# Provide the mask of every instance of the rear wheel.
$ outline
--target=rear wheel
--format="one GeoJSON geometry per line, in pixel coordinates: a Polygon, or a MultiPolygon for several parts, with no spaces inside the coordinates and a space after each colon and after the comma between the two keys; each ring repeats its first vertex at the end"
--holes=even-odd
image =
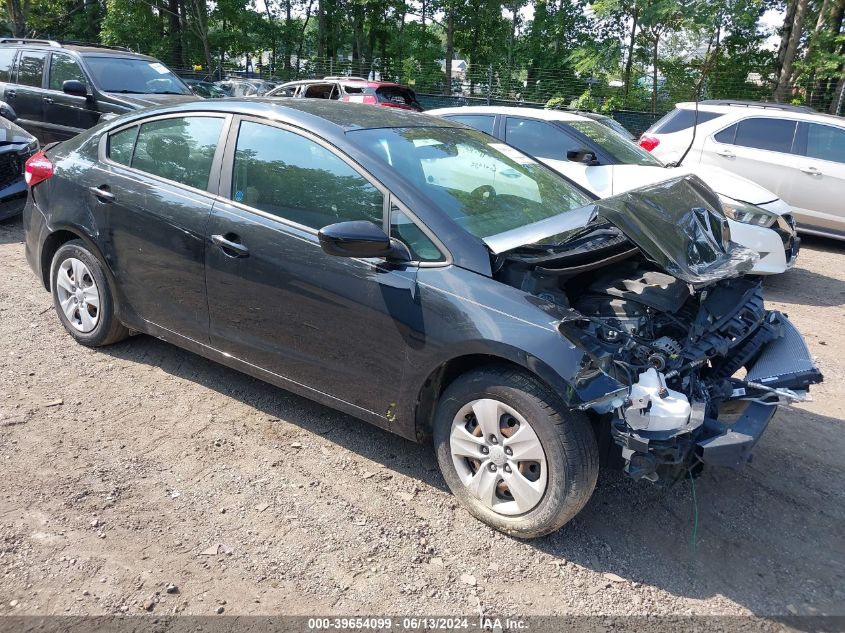
{"type": "Polygon", "coordinates": [[[452,492],[473,515],[496,529],[518,537],[529,538],[541,536],[556,530],[574,517],[587,502],[595,486],[598,472],[598,452],[594,435],[586,416],[579,412],[566,411],[553,391],[530,375],[519,370],[507,368],[491,368],[471,372],[457,379],[447,388],[437,408],[434,429],[435,447],[440,468],[452,492]]]}
{"type": "Polygon", "coordinates": [[[56,311],[65,329],[81,344],[93,347],[108,345],[128,337],[128,329],[115,318],[114,305],[111,291],[99,260],[78,240],[73,240],[61,246],[53,257],[51,269],[51,290],[56,311]]]}

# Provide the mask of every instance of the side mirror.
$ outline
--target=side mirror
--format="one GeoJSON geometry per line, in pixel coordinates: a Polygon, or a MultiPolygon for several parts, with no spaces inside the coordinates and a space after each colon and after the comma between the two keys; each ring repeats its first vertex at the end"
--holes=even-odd
{"type": "Polygon", "coordinates": [[[594,153],[587,149],[582,148],[577,150],[571,150],[567,151],[567,158],[569,161],[583,163],[589,166],[597,166],[599,163],[594,153]]]}
{"type": "Polygon", "coordinates": [[[0,117],[4,118],[12,122],[16,121],[18,117],[15,111],[11,106],[4,102],[0,102],[0,117]]]}
{"type": "Polygon", "coordinates": [[[67,80],[63,82],[62,87],[63,92],[69,95],[75,96],[86,97],[88,96],[88,91],[86,86],[83,82],[76,80],[67,80]]]}
{"type": "Polygon", "coordinates": [[[346,221],[327,226],[319,231],[318,236],[322,250],[329,255],[345,257],[368,258],[385,258],[397,261],[410,261],[411,257],[406,247],[398,241],[391,240],[379,226],[370,221],[346,221]]]}

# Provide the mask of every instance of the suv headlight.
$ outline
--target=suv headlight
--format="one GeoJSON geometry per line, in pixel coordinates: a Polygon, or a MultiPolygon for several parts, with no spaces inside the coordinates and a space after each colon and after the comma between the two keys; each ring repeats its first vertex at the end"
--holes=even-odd
{"type": "Polygon", "coordinates": [[[719,195],[723,211],[727,217],[735,221],[739,222],[768,228],[777,222],[779,216],[760,207],[747,203],[738,201],[722,195],[719,195]]]}

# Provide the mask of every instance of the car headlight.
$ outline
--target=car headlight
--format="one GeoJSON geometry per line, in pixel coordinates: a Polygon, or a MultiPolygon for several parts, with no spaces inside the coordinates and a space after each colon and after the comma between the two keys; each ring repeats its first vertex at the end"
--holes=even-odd
{"type": "Polygon", "coordinates": [[[769,228],[778,220],[778,215],[755,205],[739,201],[720,195],[719,197],[721,202],[723,211],[727,217],[738,222],[769,228]]]}

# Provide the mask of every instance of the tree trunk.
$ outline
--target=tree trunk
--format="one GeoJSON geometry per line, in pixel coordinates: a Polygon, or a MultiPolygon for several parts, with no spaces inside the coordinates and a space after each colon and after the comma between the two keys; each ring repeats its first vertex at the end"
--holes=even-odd
{"type": "Polygon", "coordinates": [[[653,68],[652,73],[653,83],[651,105],[651,109],[652,113],[656,113],[657,97],[658,90],[657,83],[658,70],[657,67],[658,57],[659,33],[655,32],[653,34],[653,47],[652,58],[653,68]]]}
{"type": "MultiPolygon", "coordinates": [[[[179,0],[168,0],[169,45],[169,54],[170,56],[169,63],[175,66],[179,67],[183,66],[183,61],[181,36],[181,22],[179,12],[179,0]]],[[[207,73],[210,70],[206,68],[207,73]]]]}
{"type": "Polygon", "coordinates": [[[450,1],[446,6],[447,16],[447,34],[446,43],[445,78],[444,95],[452,95],[452,61],[454,57],[454,7],[450,1]]]}
{"type": "Polygon", "coordinates": [[[634,52],[635,48],[635,40],[639,16],[639,7],[635,5],[632,14],[632,26],[630,36],[624,76],[624,101],[627,106],[629,96],[634,52]]]}
{"type": "Polygon", "coordinates": [[[322,72],[326,55],[326,33],[327,25],[325,7],[325,0],[318,0],[317,10],[318,14],[317,51],[317,67],[318,74],[326,74],[322,72]]]}
{"type": "Polygon", "coordinates": [[[12,35],[17,38],[27,37],[26,28],[30,4],[30,0],[6,0],[6,6],[10,24],[12,31],[12,35]]]}
{"type": "Polygon", "coordinates": [[[313,0],[309,0],[305,14],[305,19],[303,20],[303,24],[299,34],[299,39],[297,51],[296,71],[297,77],[299,74],[301,61],[304,47],[305,35],[311,16],[313,4],[313,0]]]}
{"type": "Polygon", "coordinates": [[[780,77],[781,71],[790,39],[792,26],[798,4],[798,0],[787,0],[786,11],[784,18],[776,63],[775,78],[776,85],[780,77]]]}
{"type": "Polygon", "coordinates": [[[798,49],[803,28],[803,23],[806,15],[808,4],[808,0],[797,0],[797,4],[792,24],[790,28],[790,33],[788,42],[784,53],[783,62],[778,80],[773,93],[773,98],[777,101],[788,100],[792,87],[793,74],[795,57],[798,49]]]}

